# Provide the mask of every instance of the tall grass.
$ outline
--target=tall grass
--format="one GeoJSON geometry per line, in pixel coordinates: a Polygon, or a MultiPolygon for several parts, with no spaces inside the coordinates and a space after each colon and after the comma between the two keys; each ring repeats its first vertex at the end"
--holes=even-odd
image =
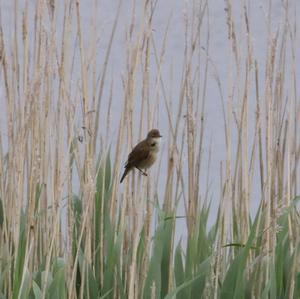
{"type": "Polygon", "coordinates": [[[157,43],[153,22],[161,1],[144,1],[142,6],[120,0],[115,4],[115,13],[109,32],[104,34],[98,13],[102,12],[101,1],[46,1],[16,1],[8,8],[0,10],[0,91],[1,96],[0,173],[0,298],[238,298],[300,298],[299,241],[299,218],[297,207],[299,196],[299,122],[300,112],[297,71],[298,33],[295,11],[296,1],[280,2],[280,20],[274,24],[272,0],[266,8],[265,62],[260,64],[255,52],[251,4],[245,1],[242,5],[230,0],[225,1],[224,22],[229,41],[224,59],[228,65],[227,86],[223,86],[217,66],[211,56],[212,15],[209,1],[197,0],[185,3],[182,20],[184,51],[178,51],[175,63],[183,63],[179,81],[172,71],[172,65],[166,65],[164,61],[169,52],[171,15],[166,17],[162,43],[157,43]],[[219,189],[220,199],[217,211],[212,211],[212,202],[217,201],[209,186],[211,163],[216,147],[204,153],[209,146],[207,106],[209,80],[213,80],[219,93],[224,120],[225,158],[220,165],[220,185],[213,188],[219,189]],[[122,186],[118,183],[126,153],[153,127],[164,128],[165,151],[147,179],[134,172],[122,186]],[[119,77],[112,76],[114,46],[119,32],[123,34],[124,47],[118,58],[123,59],[125,68],[118,73],[119,77]],[[125,5],[131,9],[131,15],[126,24],[119,22],[125,5]],[[253,199],[260,203],[257,212],[251,214],[253,199]],[[122,98],[116,98],[115,87],[122,86],[122,98]],[[212,223],[208,222],[211,213],[217,215],[212,223]],[[84,17],[87,9],[92,11],[88,20],[84,17]],[[178,229],[183,222],[186,229],[178,229]]]}

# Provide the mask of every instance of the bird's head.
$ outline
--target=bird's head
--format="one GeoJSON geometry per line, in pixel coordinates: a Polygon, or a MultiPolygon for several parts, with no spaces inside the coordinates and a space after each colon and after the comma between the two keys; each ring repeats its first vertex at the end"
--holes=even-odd
{"type": "Polygon", "coordinates": [[[150,139],[155,138],[161,138],[162,136],[161,137],[160,133],[158,129],[153,129],[150,131],[149,132],[147,136],[147,138],[152,138],[150,139]]]}
{"type": "Polygon", "coordinates": [[[151,150],[155,152],[157,152],[159,150],[160,140],[162,136],[160,134],[159,130],[155,129],[153,129],[148,133],[147,137],[147,141],[150,146],[151,150]]]}

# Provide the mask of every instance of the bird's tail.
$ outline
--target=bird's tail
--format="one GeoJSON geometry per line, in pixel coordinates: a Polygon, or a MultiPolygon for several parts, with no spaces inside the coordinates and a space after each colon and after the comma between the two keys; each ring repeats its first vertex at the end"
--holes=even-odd
{"type": "Polygon", "coordinates": [[[131,169],[129,168],[125,168],[125,170],[121,178],[120,183],[122,183],[122,182],[128,173],[131,169]]]}

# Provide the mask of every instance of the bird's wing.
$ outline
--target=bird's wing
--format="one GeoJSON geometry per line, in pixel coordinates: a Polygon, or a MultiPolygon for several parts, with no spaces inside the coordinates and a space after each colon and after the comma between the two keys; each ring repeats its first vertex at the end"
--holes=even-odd
{"type": "Polygon", "coordinates": [[[140,162],[148,158],[150,153],[149,147],[145,141],[142,141],[134,147],[131,153],[129,154],[128,159],[126,166],[127,167],[133,167],[138,166],[140,162]]]}

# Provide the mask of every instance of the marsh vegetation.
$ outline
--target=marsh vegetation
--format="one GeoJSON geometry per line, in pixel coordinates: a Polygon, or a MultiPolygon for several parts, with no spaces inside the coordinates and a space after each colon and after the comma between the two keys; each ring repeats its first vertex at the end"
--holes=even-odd
{"type": "Polygon", "coordinates": [[[98,12],[102,10],[101,1],[90,1],[87,8],[85,1],[22,1],[14,0],[10,10],[12,22],[5,24],[5,9],[0,10],[0,101],[1,105],[0,158],[0,298],[178,298],[300,298],[299,217],[296,204],[299,199],[300,115],[299,90],[299,36],[295,1],[269,1],[265,9],[264,63],[258,63],[254,43],[251,1],[223,1],[224,30],[228,35],[224,59],[227,65],[227,86],[223,85],[211,52],[211,27],[210,0],[186,1],[182,17],[182,50],[173,63],[180,64],[181,72],[175,76],[172,70],[173,65],[164,63],[170,47],[169,26],[172,14],[166,16],[162,42],[157,43],[153,21],[161,1],[149,0],[136,7],[134,0],[130,5],[121,0],[115,3],[114,18],[109,29],[107,42],[102,43],[103,29],[99,24],[98,12]],[[138,173],[130,174],[120,186],[120,176],[128,151],[154,127],[160,128],[164,137],[164,149],[160,159],[147,178],[138,173]],[[219,107],[222,111],[225,160],[220,161],[218,184],[210,185],[211,163],[218,148],[210,147],[207,118],[208,82],[213,82],[219,96],[219,107]],[[124,43],[119,57],[124,67],[117,76],[111,74],[114,62],[111,55],[118,31],[122,33],[124,43]],[[126,24],[119,23],[123,5],[128,6],[131,12],[126,24]],[[272,20],[273,2],[279,2],[279,20],[272,20]],[[92,11],[89,21],[83,16],[86,9],[92,11]],[[121,97],[115,97],[115,88],[121,89],[121,97]],[[252,210],[253,200],[258,208],[252,210]]]}

